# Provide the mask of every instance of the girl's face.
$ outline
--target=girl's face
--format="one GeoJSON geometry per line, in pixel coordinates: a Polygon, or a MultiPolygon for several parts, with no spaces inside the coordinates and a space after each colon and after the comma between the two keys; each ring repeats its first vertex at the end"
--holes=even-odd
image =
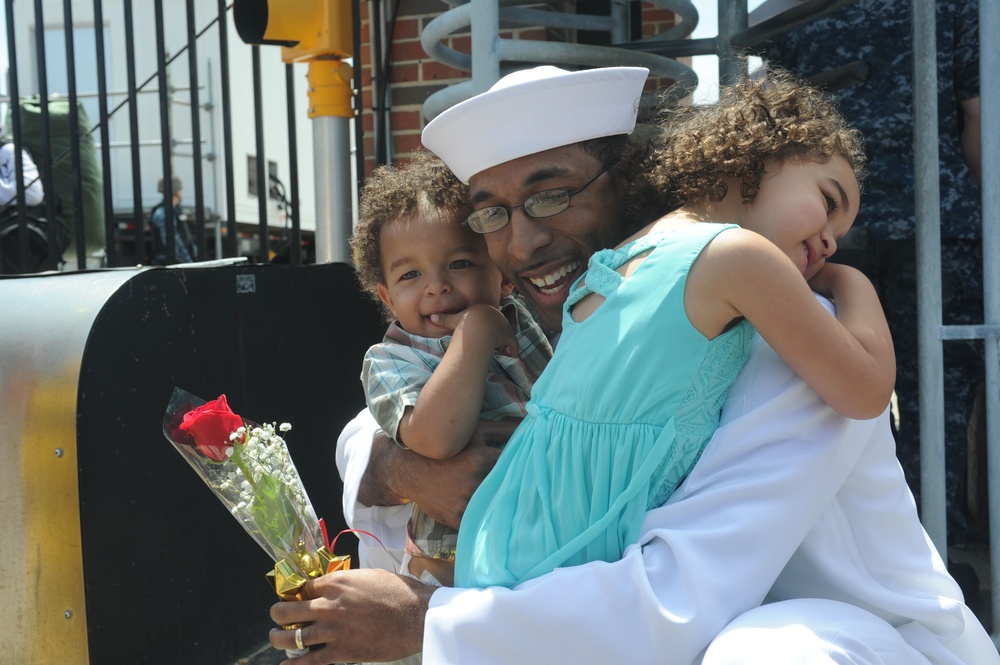
{"type": "Polygon", "coordinates": [[[821,161],[804,158],[796,158],[783,161],[769,160],[765,162],[765,172],[755,201],[744,206],[741,226],[766,237],[789,257],[807,280],[815,275],[837,248],[837,242],[851,227],[857,215],[860,193],[858,182],[848,162],[843,156],[836,155],[821,161]]]}
{"type": "Polygon", "coordinates": [[[452,331],[431,322],[430,315],[437,313],[456,313],[480,302],[498,307],[503,290],[501,274],[488,255],[484,236],[473,232],[450,214],[432,215],[415,213],[400,218],[386,225],[380,233],[381,259],[386,283],[378,285],[379,295],[406,331],[419,336],[437,338],[447,335],[452,331]]]}

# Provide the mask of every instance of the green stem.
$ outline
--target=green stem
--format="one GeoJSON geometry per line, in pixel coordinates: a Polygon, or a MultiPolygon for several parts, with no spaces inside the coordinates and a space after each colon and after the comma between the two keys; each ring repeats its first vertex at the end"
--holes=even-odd
{"type": "Polygon", "coordinates": [[[245,479],[251,484],[252,488],[256,491],[257,485],[252,472],[248,469],[245,462],[242,458],[242,451],[245,445],[246,440],[248,440],[249,435],[246,431],[244,434],[244,442],[240,443],[236,441],[233,442],[233,453],[229,460],[234,461],[242,473],[245,479]]]}

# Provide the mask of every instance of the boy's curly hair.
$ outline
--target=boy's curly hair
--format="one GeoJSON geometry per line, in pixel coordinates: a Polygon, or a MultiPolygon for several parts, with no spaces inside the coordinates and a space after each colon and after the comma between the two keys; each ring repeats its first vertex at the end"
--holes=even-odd
{"type": "MultiPolygon", "coordinates": [[[[453,216],[457,224],[472,212],[468,187],[460,182],[440,159],[425,150],[419,150],[408,164],[401,166],[380,166],[367,178],[360,196],[358,224],[350,240],[355,268],[360,284],[368,294],[381,304],[376,285],[387,282],[382,267],[380,240],[382,229],[402,216],[414,213],[453,216]]],[[[387,317],[391,320],[391,314],[386,310],[387,317]]]]}
{"type": "Polygon", "coordinates": [[[738,178],[741,182],[741,198],[748,204],[756,198],[765,169],[764,160],[813,159],[842,155],[847,160],[861,185],[866,175],[866,160],[863,135],[850,126],[834,105],[822,92],[799,81],[784,70],[772,69],[761,76],[755,75],[721,89],[719,101],[712,105],[662,108],[659,118],[661,133],[647,162],[647,177],[637,180],[631,193],[635,197],[659,198],[665,206],[673,208],[708,197],[720,201],[727,193],[726,178],[738,178]]]}

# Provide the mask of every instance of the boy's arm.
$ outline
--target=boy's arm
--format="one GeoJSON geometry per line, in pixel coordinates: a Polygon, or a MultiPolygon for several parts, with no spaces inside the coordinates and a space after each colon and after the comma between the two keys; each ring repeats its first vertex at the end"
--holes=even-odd
{"type": "Polygon", "coordinates": [[[450,458],[462,450],[469,441],[478,422],[483,402],[487,373],[494,351],[499,348],[517,352],[517,341],[509,322],[498,309],[485,305],[475,305],[458,314],[450,345],[440,363],[423,387],[415,404],[405,410],[397,431],[398,441],[423,456],[438,459],[450,458]]]}

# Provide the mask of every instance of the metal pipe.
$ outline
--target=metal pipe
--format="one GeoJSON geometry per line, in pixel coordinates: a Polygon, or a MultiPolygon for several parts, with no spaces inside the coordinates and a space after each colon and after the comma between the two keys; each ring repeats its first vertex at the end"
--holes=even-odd
{"type": "Polygon", "coordinates": [[[95,29],[95,35],[99,116],[102,170],[102,184],[105,215],[104,226],[106,264],[112,268],[119,265],[115,236],[114,216],[112,212],[114,208],[111,178],[112,169],[111,164],[107,83],[106,76],[106,59],[104,47],[103,4],[102,0],[94,0],[93,5],[95,29]]]}
{"type": "MultiPolygon", "coordinates": [[[[17,68],[16,45],[14,27],[13,2],[5,2],[8,59],[13,75],[9,77],[10,90],[13,103],[10,111],[11,115],[14,150],[15,170],[15,182],[24,183],[22,146],[21,137],[21,114],[17,68]]],[[[27,215],[26,201],[24,188],[19,186],[16,190],[16,204],[19,223],[18,234],[19,269],[22,273],[27,271],[26,261],[28,252],[27,215]]],[[[0,274],[4,273],[4,262],[0,258],[0,274]]]]}
{"type": "Polygon", "coordinates": [[[127,77],[129,94],[128,98],[129,106],[129,135],[132,143],[131,152],[131,164],[133,208],[133,217],[135,229],[135,249],[137,259],[141,262],[145,262],[145,249],[144,245],[145,231],[145,218],[142,205],[141,172],[141,164],[139,148],[139,138],[135,60],[134,27],[133,21],[132,0],[124,0],[124,11],[127,77]]]}
{"type": "Polygon", "coordinates": [[[75,46],[72,7],[71,0],[63,0],[64,28],[69,106],[69,146],[71,158],[72,184],[72,199],[71,204],[74,214],[74,228],[76,256],[78,268],[82,270],[87,268],[88,235],[84,213],[80,146],[79,117],[77,102],[75,56],[75,46]]]}
{"type": "Polygon", "coordinates": [[[159,91],[161,147],[163,208],[165,225],[165,250],[167,263],[175,263],[177,255],[174,212],[173,197],[174,193],[172,179],[173,173],[170,141],[171,135],[168,90],[167,69],[163,14],[163,0],[154,0],[157,73],[159,91]]]}
{"type": "Polygon", "coordinates": [[[942,557],[947,560],[946,488],[945,476],[943,350],[940,336],[942,319],[939,157],[938,152],[938,103],[936,25],[936,9],[934,0],[914,0],[912,8],[914,93],[914,152],[917,261],[924,268],[917,274],[918,355],[920,415],[921,493],[921,515],[924,526],[942,557]]]}
{"type": "MultiPolygon", "coordinates": [[[[698,82],[692,69],[673,58],[696,53],[715,53],[718,40],[679,40],[667,43],[650,39],[632,43],[603,46],[558,43],[533,40],[499,39],[499,23],[537,24],[550,27],[602,30],[612,33],[620,27],[606,17],[568,14],[530,9],[502,7],[506,3],[488,0],[472,1],[441,14],[428,23],[421,34],[421,45],[430,57],[451,67],[472,72],[472,80],[446,87],[429,96],[422,108],[424,117],[430,119],[451,106],[489,88],[501,76],[499,62],[541,62],[557,64],[597,66],[622,65],[647,66],[653,75],[673,79],[679,83],[671,91],[671,98],[677,100],[691,93],[698,82]],[[444,43],[450,34],[472,27],[472,55],[459,52],[444,43]],[[664,49],[678,50],[669,57],[663,55],[664,49]]],[[[688,35],[697,23],[697,12],[687,0],[674,0],[666,4],[684,12],[684,22],[675,29],[676,34],[688,35]]]]}
{"type": "Polygon", "coordinates": [[[352,5],[353,69],[353,99],[354,119],[352,124],[354,131],[354,151],[355,175],[354,192],[360,191],[364,179],[365,171],[364,128],[360,113],[363,106],[363,73],[361,51],[362,38],[361,33],[361,0],[351,0],[352,5]]]}
{"type": "Polygon", "coordinates": [[[317,116],[312,119],[314,172],[316,191],[316,263],[350,262],[350,252],[348,244],[352,224],[350,210],[351,193],[349,185],[349,178],[343,177],[350,169],[349,119],[335,116],[317,116]]]}
{"type": "Polygon", "coordinates": [[[733,38],[747,29],[748,21],[747,0],[718,0],[718,25],[717,50],[719,61],[719,85],[729,85],[735,82],[738,78],[747,74],[747,59],[733,44],[733,38]]]}
{"type": "Polygon", "coordinates": [[[499,57],[499,8],[495,0],[470,0],[472,78],[472,95],[479,94],[486,91],[500,78],[499,57]]]}
{"type": "Polygon", "coordinates": [[[526,26],[542,25],[553,28],[580,30],[600,31],[614,34],[617,25],[614,17],[585,14],[574,14],[563,12],[516,7],[499,9],[499,16],[505,24],[528,25],[526,26]]]}
{"type": "MultiPolygon", "coordinates": [[[[77,91],[77,99],[96,99],[102,96],[100,92],[95,91],[87,92],[83,92],[77,91]]],[[[110,90],[105,92],[104,96],[109,98],[114,97],[127,97],[129,93],[127,89],[125,90],[110,90]]],[[[137,93],[158,93],[157,89],[143,86],[137,93]]],[[[190,86],[174,86],[173,91],[186,91],[190,90],[190,86]]],[[[0,103],[9,102],[11,97],[0,95],[0,103]]],[[[187,49],[181,49],[178,54],[172,57],[168,64],[169,64],[187,49]]],[[[53,93],[52,98],[57,99],[61,96],[57,93],[53,93]]],[[[94,131],[99,128],[95,125],[90,131],[94,131]]],[[[199,89],[207,89],[202,84],[199,89]]],[[[95,23],[96,21],[96,10],[95,12],[95,23]]],[[[152,78],[156,78],[154,73],[152,78]]],[[[96,3],[101,0],[95,0],[96,3]]]]}
{"type": "Polygon", "coordinates": [[[225,219],[226,233],[224,246],[226,256],[235,257],[238,253],[238,237],[235,216],[235,200],[233,144],[231,122],[232,111],[229,74],[228,28],[226,0],[218,0],[219,49],[221,66],[220,68],[224,166],[226,195],[225,219]]]}
{"type": "MultiPolygon", "coordinates": [[[[994,620],[993,641],[1000,645],[1000,566],[1000,334],[997,330],[1000,325],[1000,111],[1000,86],[995,75],[1000,67],[1000,49],[991,40],[983,40],[980,49],[980,79],[982,179],[981,183],[984,304],[984,321],[990,332],[984,336],[985,358],[986,418],[988,477],[988,502],[990,513],[991,602],[994,620]]],[[[1000,34],[1000,3],[981,1],[979,5],[979,28],[981,37],[1000,34]]]]}
{"type": "Polygon", "coordinates": [[[197,59],[197,32],[195,24],[195,15],[194,0],[186,0],[187,36],[187,46],[189,70],[190,98],[191,102],[190,107],[192,131],[193,155],[192,161],[194,181],[191,186],[194,190],[196,230],[195,234],[198,256],[193,258],[203,260],[207,258],[207,241],[204,197],[203,174],[201,151],[201,129],[198,64],[197,59]]]}
{"type": "Polygon", "coordinates": [[[286,208],[285,213],[291,218],[290,262],[295,265],[301,264],[301,219],[299,203],[298,161],[297,146],[297,135],[294,70],[293,65],[287,63],[285,67],[286,81],[286,99],[288,123],[289,167],[289,197],[288,205],[291,211],[286,208]]]}
{"type": "Polygon", "coordinates": [[[260,46],[252,46],[252,71],[255,126],[256,177],[257,183],[259,248],[259,259],[261,263],[269,263],[269,236],[267,207],[269,187],[268,171],[266,161],[263,126],[263,94],[261,76],[260,46]]]}
{"type": "Polygon", "coordinates": [[[611,0],[610,7],[610,14],[611,26],[609,31],[612,43],[622,43],[630,40],[629,30],[630,26],[629,21],[630,14],[629,7],[630,4],[628,0],[611,0]]]}
{"type": "MultiPolygon", "coordinates": [[[[51,122],[49,110],[48,88],[43,6],[42,0],[35,0],[34,6],[36,31],[36,55],[38,71],[42,158],[42,177],[45,194],[44,203],[47,219],[55,220],[55,201],[57,197],[54,185],[54,165],[51,141],[51,122]]],[[[57,251],[56,224],[49,224],[47,230],[48,255],[45,262],[45,269],[57,269],[60,258],[57,251]]]]}
{"type": "MultiPolygon", "coordinates": [[[[388,152],[386,142],[390,139],[385,127],[388,123],[388,114],[384,106],[388,96],[389,81],[383,74],[384,61],[382,50],[384,23],[381,17],[382,13],[381,0],[370,0],[372,19],[369,23],[370,27],[372,56],[371,83],[374,151],[375,166],[386,164],[388,152]]],[[[317,262],[319,253],[319,246],[317,242],[317,262]]],[[[317,209],[317,218],[320,213],[317,209]]]]}

